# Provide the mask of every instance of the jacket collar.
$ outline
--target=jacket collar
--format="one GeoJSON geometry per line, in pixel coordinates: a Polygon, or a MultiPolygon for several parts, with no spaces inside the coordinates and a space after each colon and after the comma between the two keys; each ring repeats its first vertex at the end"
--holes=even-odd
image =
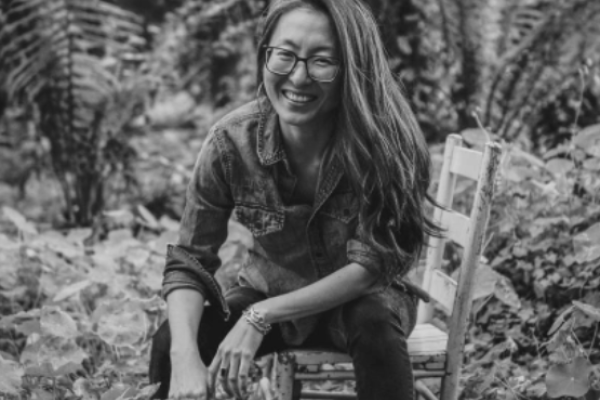
{"type": "MultiPolygon", "coordinates": [[[[281,161],[284,161],[289,172],[289,167],[282,142],[278,116],[267,98],[263,98],[256,101],[260,112],[260,117],[257,135],[257,152],[260,163],[264,166],[269,166],[281,161]]],[[[325,158],[319,183],[315,200],[315,210],[318,210],[325,201],[331,194],[343,176],[343,170],[341,162],[335,153],[331,153],[325,158]]]]}
{"type": "Polygon", "coordinates": [[[264,98],[257,101],[260,112],[260,118],[257,135],[257,152],[260,162],[264,166],[269,166],[285,159],[285,152],[281,142],[281,134],[279,125],[278,116],[268,99],[264,98]]]}

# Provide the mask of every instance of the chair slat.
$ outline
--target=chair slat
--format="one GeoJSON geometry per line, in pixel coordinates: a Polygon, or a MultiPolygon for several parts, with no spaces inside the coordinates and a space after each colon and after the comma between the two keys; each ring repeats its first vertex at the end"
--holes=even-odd
{"type": "MultiPolygon", "coordinates": [[[[445,355],[448,336],[447,334],[432,324],[417,324],[407,341],[409,355],[413,357],[437,355],[445,355]]],[[[304,366],[309,365],[332,364],[352,364],[351,357],[347,354],[329,349],[315,349],[305,349],[289,350],[279,353],[284,358],[293,358],[296,364],[304,366]]]]}
{"type": "Polygon", "coordinates": [[[411,357],[428,355],[445,354],[447,345],[448,335],[432,324],[420,324],[422,325],[417,325],[409,338],[407,342],[408,346],[408,350],[411,357]]]}
{"type": "Polygon", "coordinates": [[[468,244],[470,225],[470,218],[458,212],[452,211],[443,211],[441,219],[441,226],[448,230],[445,234],[446,238],[450,239],[464,248],[468,244]]]}
{"type": "Polygon", "coordinates": [[[478,151],[472,150],[462,147],[455,147],[450,170],[451,172],[478,181],[482,159],[482,153],[478,151]]]}
{"type": "Polygon", "coordinates": [[[432,276],[430,291],[431,297],[441,305],[442,305],[449,316],[452,312],[454,307],[454,302],[456,297],[457,287],[458,286],[456,281],[440,270],[435,270],[432,276]]]}

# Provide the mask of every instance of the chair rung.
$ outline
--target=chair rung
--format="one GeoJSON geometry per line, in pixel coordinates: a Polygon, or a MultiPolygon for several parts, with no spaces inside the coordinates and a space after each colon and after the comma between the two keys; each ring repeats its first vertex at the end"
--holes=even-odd
{"type": "Polygon", "coordinates": [[[299,372],[295,374],[295,379],[302,380],[350,380],[355,378],[354,371],[328,371],[327,372],[309,373],[299,373],[299,372]]]}
{"type": "Polygon", "coordinates": [[[418,370],[413,370],[413,376],[415,379],[432,378],[440,378],[446,375],[445,371],[441,370],[436,371],[418,370]]]}
{"type": "MultiPolygon", "coordinates": [[[[308,381],[315,380],[351,380],[355,379],[354,371],[326,371],[328,372],[308,373],[301,373],[299,372],[295,374],[295,380],[304,380],[308,381]]],[[[415,379],[441,377],[446,373],[442,370],[413,370],[413,375],[415,379]]]]}
{"type": "Polygon", "coordinates": [[[328,392],[307,390],[301,392],[300,399],[357,399],[356,395],[352,393],[345,392],[328,392]]]}

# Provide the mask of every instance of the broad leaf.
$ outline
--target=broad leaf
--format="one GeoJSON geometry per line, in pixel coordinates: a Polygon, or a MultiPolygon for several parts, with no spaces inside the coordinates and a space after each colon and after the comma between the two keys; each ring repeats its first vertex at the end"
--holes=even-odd
{"type": "Polygon", "coordinates": [[[9,360],[5,360],[0,354],[0,393],[5,394],[14,395],[18,395],[20,391],[21,387],[21,378],[24,373],[23,369],[16,363],[9,360]]]}
{"type": "Polygon", "coordinates": [[[564,175],[575,168],[574,163],[570,160],[559,158],[554,158],[546,163],[546,169],[555,175],[564,175]]]}
{"type": "Polygon", "coordinates": [[[54,296],[53,301],[55,302],[59,302],[79,293],[84,289],[93,283],[89,280],[85,280],[78,282],[68,286],[62,289],[54,296]]]}
{"type": "Polygon", "coordinates": [[[574,307],[582,312],[587,316],[591,318],[597,322],[600,322],[600,309],[585,303],[574,300],[573,299],[573,303],[574,307]]]}
{"type": "Polygon", "coordinates": [[[74,338],[78,335],[77,323],[72,319],[70,315],[56,307],[43,307],[41,313],[40,322],[42,333],[45,335],[49,335],[65,339],[74,338]]]}
{"type": "Polygon", "coordinates": [[[135,396],[139,391],[131,386],[125,385],[116,385],[103,394],[100,400],[123,400],[127,398],[131,398],[135,396]]]}
{"type": "Polygon", "coordinates": [[[76,371],[79,367],[82,361],[89,356],[77,345],[73,339],[66,339],[58,337],[43,336],[35,342],[27,344],[20,356],[20,360],[27,368],[27,373],[32,374],[31,369],[37,369],[44,373],[40,375],[51,377],[58,376],[62,374],[76,371]]]}
{"type": "Polygon", "coordinates": [[[19,230],[24,233],[27,233],[33,235],[37,235],[37,231],[34,225],[27,221],[25,217],[17,211],[9,207],[5,206],[1,208],[5,217],[11,221],[15,226],[19,230]]]}
{"type": "Polygon", "coordinates": [[[595,157],[600,158],[600,124],[596,124],[585,128],[573,137],[573,143],[578,146],[585,151],[590,155],[595,157]]]}
{"type": "Polygon", "coordinates": [[[142,339],[145,335],[148,328],[148,323],[146,315],[142,308],[139,304],[131,300],[113,300],[104,302],[96,309],[92,315],[92,320],[95,324],[95,331],[102,340],[113,346],[127,346],[131,347],[142,339]]]}
{"type": "Polygon", "coordinates": [[[586,358],[579,356],[574,359],[573,362],[566,364],[553,365],[549,370],[546,376],[546,384],[549,397],[554,398],[566,396],[578,398],[586,394],[590,388],[590,380],[589,376],[592,371],[592,367],[590,363],[586,358]]]}

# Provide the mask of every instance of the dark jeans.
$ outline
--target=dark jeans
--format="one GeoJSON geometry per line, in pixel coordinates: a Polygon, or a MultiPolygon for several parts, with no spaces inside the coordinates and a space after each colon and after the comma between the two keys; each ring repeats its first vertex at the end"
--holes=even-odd
{"type": "MultiPolygon", "coordinates": [[[[303,346],[333,347],[349,353],[352,358],[355,370],[357,393],[359,400],[387,400],[398,399],[409,400],[414,398],[413,376],[406,340],[415,325],[417,299],[393,285],[385,291],[364,296],[323,314],[319,327],[307,340],[303,346]]],[[[231,318],[227,322],[210,306],[206,307],[199,328],[198,343],[202,360],[208,367],[221,342],[248,306],[263,299],[264,295],[250,288],[234,287],[225,296],[232,312],[231,318]]],[[[167,320],[159,329],[153,338],[149,375],[151,383],[162,382],[160,387],[154,398],[167,399],[171,369],[169,352],[171,339],[167,320]]],[[[282,350],[289,346],[285,345],[278,327],[274,326],[264,340],[257,353],[258,356],[282,350]]]]}

